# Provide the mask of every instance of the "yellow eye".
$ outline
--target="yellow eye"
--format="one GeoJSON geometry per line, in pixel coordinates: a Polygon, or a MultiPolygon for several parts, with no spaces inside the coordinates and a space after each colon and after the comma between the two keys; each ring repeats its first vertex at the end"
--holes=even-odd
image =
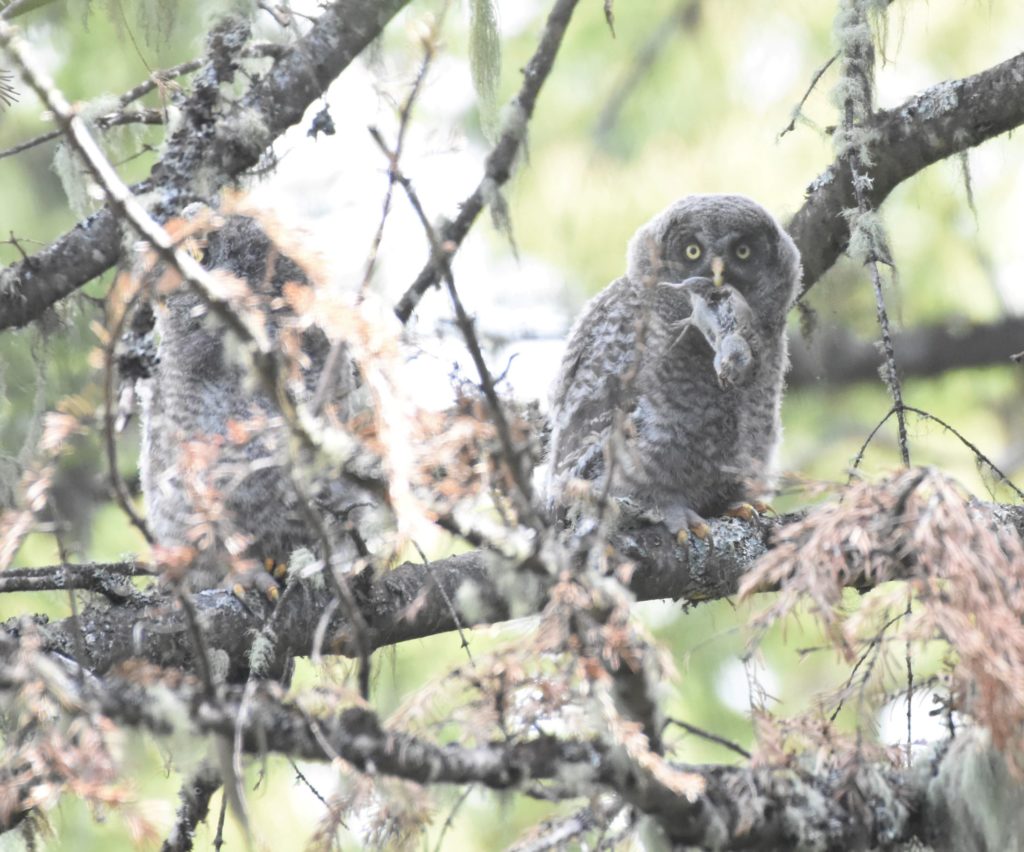
{"type": "Polygon", "coordinates": [[[685,251],[686,257],[692,261],[698,259],[701,255],[701,249],[699,245],[695,243],[691,243],[686,246],[685,251]]]}
{"type": "Polygon", "coordinates": [[[751,249],[746,243],[742,243],[735,247],[735,256],[740,260],[747,260],[751,254],[751,249]]]}

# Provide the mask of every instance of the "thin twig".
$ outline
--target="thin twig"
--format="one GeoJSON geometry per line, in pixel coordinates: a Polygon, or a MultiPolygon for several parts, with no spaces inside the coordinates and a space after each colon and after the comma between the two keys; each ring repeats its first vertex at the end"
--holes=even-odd
{"type": "MultiPolygon", "coordinates": [[[[435,54],[435,40],[448,8],[446,3],[436,24],[423,40],[424,56],[412,86],[399,112],[399,125],[393,158],[388,171],[389,180],[382,207],[381,218],[371,244],[357,298],[358,303],[363,301],[374,273],[379,250],[390,213],[395,183],[395,172],[401,157],[412,109],[426,76],[435,54]]],[[[345,348],[344,341],[338,341],[333,344],[327,357],[310,406],[314,416],[318,415],[326,399],[345,348]]]]}
{"type": "Polygon", "coordinates": [[[1017,496],[1024,500],[1024,492],[986,455],[975,445],[950,424],[938,417],[918,408],[905,405],[904,410],[915,414],[922,418],[933,421],[947,431],[951,433],[975,455],[976,459],[984,464],[1004,483],[1015,492],[1017,496]]]}
{"type": "Polygon", "coordinates": [[[464,790],[450,810],[439,834],[437,842],[434,848],[434,852],[442,852],[444,838],[449,828],[453,825],[454,819],[457,813],[470,794],[475,790],[475,784],[467,784],[464,790]]]}
{"type": "Polygon", "coordinates": [[[86,589],[108,594],[110,590],[109,577],[153,576],[157,573],[152,567],[142,563],[72,563],[21,569],[10,569],[0,573],[0,593],[73,589],[86,589]]]}
{"type": "MultiPolygon", "coordinates": [[[[170,68],[153,72],[148,80],[121,95],[118,99],[120,109],[96,118],[94,124],[100,129],[131,123],[156,124],[164,124],[164,113],[160,110],[144,109],[125,112],[124,107],[147,94],[158,86],[168,81],[192,72],[201,66],[203,60],[191,60],[170,68]]],[[[11,147],[0,151],[0,159],[18,154],[23,151],[60,137],[63,131],[59,128],[41,134],[11,147]]]]}
{"type": "MultiPolygon", "coordinates": [[[[855,80],[860,89],[858,105],[851,93],[843,101],[843,122],[846,150],[839,152],[849,168],[849,178],[857,205],[854,219],[866,217],[874,210],[866,193],[872,182],[859,149],[861,145],[851,142],[858,128],[862,134],[866,129],[862,126],[870,118],[873,95],[872,75],[874,56],[870,44],[858,39],[855,46],[840,51],[843,79],[855,80]],[[858,121],[858,115],[862,115],[863,121],[858,121]]],[[[901,385],[897,371],[891,332],[884,296],[882,277],[879,267],[881,246],[873,233],[865,262],[869,268],[876,302],[876,310],[885,360],[885,382],[892,396],[897,420],[898,445],[904,467],[911,465],[901,385]]],[[[849,8],[861,27],[870,31],[864,5],[858,0],[844,0],[839,14],[843,14],[842,7],[849,8]]]]}
{"type": "Polygon", "coordinates": [[[650,78],[650,70],[677,34],[695,28],[700,19],[701,0],[681,0],[673,11],[652,26],[651,33],[643,44],[633,52],[631,65],[609,96],[595,124],[594,135],[598,141],[606,139],[615,127],[624,106],[635,89],[650,78]]]}
{"type": "MultiPolygon", "coordinates": [[[[885,301],[882,277],[879,267],[880,253],[879,236],[871,230],[866,262],[869,268],[876,302],[876,310],[885,362],[884,381],[893,399],[893,408],[897,421],[897,438],[902,462],[905,467],[910,467],[910,453],[901,383],[896,366],[895,354],[885,301]]],[[[848,42],[840,52],[842,59],[842,76],[848,80],[855,80],[860,88],[860,112],[863,125],[870,119],[873,100],[873,75],[874,52],[869,39],[848,42]]],[[[851,142],[858,123],[854,96],[849,94],[843,104],[843,122],[848,148],[845,153],[850,175],[850,181],[857,204],[856,217],[862,219],[872,212],[872,204],[866,193],[872,182],[858,145],[851,142]]],[[[907,760],[909,766],[912,741],[910,702],[913,688],[913,667],[908,639],[905,657],[908,691],[907,736],[907,760]]],[[[858,27],[871,32],[864,0],[845,0],[840,6],[840,15],[844,14],[843,7],[848,8],[858,27]]],[[[911,614],[912,594],[908,586],[906,616],[911,614]]],[[[885,261],[892,267],[891,257],[885,261]]],[[[859,744],[860,730],[858,725],[857,735],[859,744]]],[[[867,684],[867,673],[863,682],[867,684]]]]}
{"type": "Polygon", "coordinates": [[[824,63],[814,74],[807,89],[795,108],[793,109],[790,122],[777,136],[777,140],[795,129],[796,121],[802,114],[802,109],[805,103],[815,88],[820,79],[838,58],[840,54],[837,52],[824,63]]]}
{"type": "Polygon", "coordinates": [[[459,614],[443,585],[437,578],[433,566],[417,543],[413,541],[413,545],[420,557],[424,565],[429,572],[451,615],[460,639],[460,645],[464,648],[471,666],[475,662],[473,658],[469,643],[464,631],[459,614]]]}
{"type": "Polygon", "coordinates": [[[395,313],[403,323],[408,321],[425,292],[438,284],[450,267],[451,258],[464,240],[476,218],[496,191],[508,181],[515,161],[525,141],[526,130],[533,113],[540,89],[550,73],[570,19],[579,0],[556,0],[545,26],[539,46],[525,67],[523,85],[512,103],[511,116],[505,123],[502,133],[486,160],[483,177],[474,192],[460,204],[458,216],[443,227],[437,241],[431,245],[431,256],[417,278],[395,306],[395,313]]]}
{"type": "MultiPolygon", "coordinates": [[[[987,467],[1020,498],[1024,501],[1024,491],[1015,484],[1006,473],[993,462],[984,452],[949,423],[942,419],[924,410],[904,404],[903,410],[916,415],[921,418],[935,422],[945,430],[951,433],[974,454],[976,461],[982,463],[987,467]]],[[[847,485],[852,481],[853,473],[860,464],[868,447],[880,429],[896,412],[896,408],[892,407],[870,433],[860,447],[851,465],[851,473],[847,481],[847,485]]]]}
{"type": "Polygon", "coordinates": [[[751,753],[736,743],[724,737],[707,731],[677,718],[667,718],[666,722],[677,726],[690,733],[722,746],[747,759],[751,758],[751,753]]]}
{"type": "MultiPolygon", "coordinates": [[[[143,289],[138,288],[122,311],[118,312],[114,328],[108,330],[108,336],[104,346],[104,397],[103,430],[109,477],[112,491],[118,504],[133,526],[137,528],[149,545],[153,545],[155,541],[145,522],[135,510],[119,469],[115,429],[116,412],[114,398],[115,350],[124,330],[124,322],[133,309],[143,289]]],[[[110,293],[118,293],[116,287],[110,293]]]]}
{"type": "Polygon", "coordinates": [[[223,833],[225,822],[227,803],[227,795],[222,795],[221,800],[217,827],[213,843],[214,852],[220,852],[225,843],[223,833]]]}
{"type": "Polygon", "coordinates": [[[207,700],[211,702],[216,702],[216,690],[208,650],[197,615],[196,611],[190,596],[179,587],[175,587],[176,598],[183,612],[187,627],[194,646],[194,654],[197,664],[197,669],[207,700]]]}
{"type": "Polygon", "coordinates": [[[363,299],[373,275],[386,223],[389,216],[396,181],[395,170],[400,162],[408,126],[414,105],[435,55],[437,35],[450,5],[446,2],[437,21],[422,41],[424,55],[418,71],[408,94],[399,111],[399,123],[393,155],[395,161],[390,164],[388,173],[389,181],[382,208],[382,216],[371,245],[359,290],[359,300],[363,299]]]}
{"type": "Polygon", "coordinates": [[[896,412],[896,408],[890,408],[878,424],[874,427],[860,447],[851,464],[850,473],[847,480],[847,486],[851,483],[855,472],[859,466],[863,459],[865,452],[875,436],[890,418],[896,412]]]}
{"type": "Polygon", "coordinates": [[[887,629],[906,616],[904,612],[884,622],[878,633],[871,638],[866,649],[852,667],[846,683],[838,692],[837,703],[829,718],[829,722],[834,722],[843,708],[846,697],[851,691],[854,680],[859,669],[866,661],[868,664],[863,676],[859,682],[859,689],[863,690],[871,675],[883,645],[883,638],[887,629]]]}
{"type": "Polygon", "coordinates": [[[326,809],[331,810],[331,806],[324,797],[300,770],[294,759],[289,758],[289,763],[296,776],[309,790],[319,801],[326,809]]]}
{"type": "MultiPolygon", "coordinates": [[[[487,366],[476,334],[473,321],[468,314],[457,292],[450,266],[446,263],[442,271],[442,276],[452,304],[458,326],[469,351],[480,380],[480,387],[489,406],[491,417],[495,425],[507,464],[520,497],[519,503],[520,517],[527,521],[534,529],[542,530],[547,523],[534,506],[532,484],[523,464],[523,457],[528,447],[516,447],[504,408],[498,396],[493,379],[487,366]]],[[[422,226],[434,253],[443,253],[439,235],[427,217],[419,198],[410,180],[397,167],[393,153],[375,128],[370,128],[371,136],[392,163],[393,179],[401,185],[422,226]]]]}

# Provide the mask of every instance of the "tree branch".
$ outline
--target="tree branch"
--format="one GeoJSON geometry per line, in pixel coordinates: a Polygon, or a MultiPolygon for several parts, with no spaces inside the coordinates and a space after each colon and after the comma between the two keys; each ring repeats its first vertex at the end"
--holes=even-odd
{"type": "Polygon", "coordinates": [[[533,113],[540,89],[549,75],[570,19],[578,0],[557,0],[547,20],[540,43],[523,72],[523,85],[512,103],[515,111],[507,117],[501,135],[485,162],[484,175],[474,192],[460,204],[457,217],[443,226],[440,235],[441,252],[432,250],[430,259],[395,307],[395,313],[403,323],[407,322],[422,296],[430,287],[437,286],[454,253],[458,249],[479,214],[510,177],[514,163],[525,142],[528,125],[533,113]]]}
{"type": "MultiPolygon", "coordinates": [[[[165,221],[197,197],[195,182],[202,177],[204,194],[214,193],[257,163],[265,150],[284,131],[301,120],[304,111],[377,35],[408,0],[338,0],[321,14],[308,33],[282,54],[239,102],[228,107],[209,97],[223,75],[232,73],[231,56],[238,50],[239,27],[230,23],[212,32],[207,65],[196,75],[196,90],[186,103],[181,127],[169,141],[165,155],[155,164],[149,178],[133,190],[158,193],[152,212],[157,221],[165,221]]],[[[108,206],[84,220],[41,252],[0,271],[0,329],[25,326],[52,305],[117,263],[120,246],[120,230],[116,215],[108,206]]],[[[4,45],[10,40],[10,26],[1,41],[4,45]]]]}
{"type": "MultiPolygon", "coordinates": [[[[900,377],[927,377],[941,374],[949,370],[998,364],[1009,365],[1014,352],[1024,340],[1024,317],[1010,317],[994,322],[964,326],[953,324],[925,326],[909,329],[894,335],[893,346],[899,357],[900,377]]],[[[786,378],[789,388],[820,384],[840,385],[861,381],[877,381],[882,358],[875,343],[861,340],[842,328],[816,334],[809,342],[802,338],[793,338],[790,345],[791,369],[786,378]]]]}
{"type": "MultiPolygon", "coordinates": [[[[872,165],[865,170],[872,186],[864,194],[875,210],[898,184],[935,162],[978,145],[1024,123],[1024,52],[1014,57],[971,77],[936,84],[895,109],[876,112],[863,129],[872,139],[867,145],[872,165]]],[[[806,201],[787,226],[803,259],[803,295],[832,265],[846,248],[849,238],[848,222],[842,215],[843,210],[857,207],[848,173],[840,174],[847,166],[835,162],[808,186],[806,201]]]]}
{"type": "MultiPolygon", "coordinates": [[[[366,583],[359,577],[352,584],[366,626],[368,647],[374,649],[472,626],[500,622],[509,619],[508,563],[485,551],[473,551],[424,564],[408,562],[366,583]],[[452,611],[453,600],[461,611],[452,611]]],[[[669,599],[699,602],[735,595],[742,575],[765,553],[787,524],[801,520],[801,514],[747,522],[729,517],[711,521],[713,545],[697,540],[681,547],[664,526],[635,524],[621,528],[610,540],[619,553],[635,566],[628,585],[637,600],[669,599]]],[[[84,659],[80,662],[92,671],[104,673],[118,663],[136,656],[160,665],[195,671],[196,660],[183,615],[171,596],[154,592],[113,606],[90,605],[79,616],[84,659]]],[[[247,675],[251,636],[262,628],[269,606],[260,599],[241,601],[227,590],[207,590],[192,597],[208,648],[227,654],[229,680],[238,681],[247,675]]],[[[277,610],[277,634],[284,638],[270,671],[282,671],[288,656],[312,656],[319,618],[330,601],[331,592],[305,584],[277,610]]],[[[336,613],[328,625],[323,653],[354,655],[354,630],[343,613],[336,613]]],[[[43,628],[44,647],[74,658],[76,651],[75,626],[68,618],[43,628]]],[[[1000,507],[998,524],[1024,537],[1024,506],[1000,507]]],[[[853,570],[847,584],[859,588],[869,587],[853,570]]],[[[23,630],[14,619],[5,628],[16,634],[23,630]]],[[[10,569],[5,575],[16,578],[20,572],[10,569]]]]}
{"type": "Polygon", "coordinates": [[[168,837],[161,847],[161,852],[190,852],[193,848],[194,833],[198,825],[205,820],[208,814],[210,801],[222,784],[219,767],[204,761],[183,784],[179,792],[180,803],[176,817],[176,821],[168,837]]]}
{"type": "MultiPolygon", "coordinates": [[[[558,798],[582,798],[609,791],[655,819],[673,841],[705,848],[796,848],[825,850],[872,847],[881,836],[889,842],[908,839],[932,824],[920,785],[930,783],[927,773],[899,772],[856,762],[842,771],[805,774],[783,767],[688,766],[671,764],[654,756],[642,768],[624,759],[619,749],[602,741],[545,735],[504,737],[475,745],[449,744],[441,747],[420,736],[383,726],[374,712],[357,706],[315,717],[282,698],[277,684],[263,684],[245,695],[242,687],[227,688],[217,701],[206,700],[192,680],[162,683],[145,674],[134,679],[114,674],[83,690],[70,667],[46,667],[48,688],[61,693],[69,713],[99,712],[116,722],[166,736],[180,730],[185,720],[196,732],[237,738],[244,753],[257,756],[275,752],[302,759],[322,761],[340,758],[362,772],[395,776],[422,784],[478,784],[496,790],[515,790],[528,783],[556,781],[552,794],[558,798]]],[[[196,801],[187,796],[179,816],[178,848],[196,824],[194,811],[203,807],[218,783],[216,773],[205,769],[199,777],[196,801]]],[[[0,690],[18,689],[36,676],[29,665],[0,663],[0,690]]],[[[14,644],[5,639],[2,644],[5,658],[14,644]]]]}

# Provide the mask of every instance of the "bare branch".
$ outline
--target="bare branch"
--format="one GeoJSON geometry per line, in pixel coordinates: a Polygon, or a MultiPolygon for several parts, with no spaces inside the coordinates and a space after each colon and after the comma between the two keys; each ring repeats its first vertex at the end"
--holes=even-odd
{"type": "Polygon", "coordinates": [[[139,576],[154,576],[156,572],[151,567],[141,563],[94,563],[64,564],[47,567],[8,570],[0,573],[0,593],[52,590],[84,589],[101,592],[106,595],[121,598],[130,596],[127,578],[139,576]]]}
{"type": "Polygon", "coordinates": [[[449,268],[450,259],[465,238],[477,217],[494,193],[509,180],[517,157],[525,142],[527,127],[532,116],[540,89],[550,73],[570,19],[578,0],[557,0],[546,22],[539,46],[523,72],[524,82],[512,105],[512,112],[506,119],[500,138],[486,159],[484,176],[474,192],[460,204],[458,216],[441,229],[439,244],[441,251],[432,250],[431,257],[415,281],[398,302],[394,311],[403,323],[407,322],[424,293],[441,281],[445,269],[449,268]]]}
{"type": "MultiPolygon", "coordinates": [[[[370,648],[376,649],[409,640],[509,619],[510,609],[501,588],[511,565],[493,554],[475,551],[433,561],[429,566],[408,562],[366,583],[354,582],[370,648]],[[468,601],[474,602],[454,613],[449,603],[468,601]]],[[[683,548],[663,525],[637,525],[617,531],[610,543],[635,566],[628,587],[637,600],[667,599],[701,602],[735,595],[741,578],[788,526],[801,520],[802,514],[748,522],[728,518],[711,521],[713,546],[697,540],[683,548]]],[[[196,668],[182,615],[167,594],[129,600],[119,606],[88,607],[79,617],[85,646],[83,665],[102,673],[122,661],[137,656],[163,665],[196,668]]],[[[246,676],[252,633],[261,629],[265,615],[254,600],[245,605],[228,590],[208,590],[193,597],[208,646],[228,654],[230,680],[246,676]]],[[[314,654],[319,617],[330,603],[331,592],[304,586],[303,593],[289,596],[276,614],[278,635],[285,638],[272,669],[281,669],[287,656],[308,656],[314,654]]],[[[345,613],[335,613],[328,624],[325,654],[356,654],[345,613]]],[[[70,655],[74,652],[73,627],[67,619],[47,627],[47,647],[70,655]]],[[[1007,506],[997,509],[999,525],[1024,537],[1024,506],[1007,506]]],[[[860,589],[871,586],[853,571],[846,584],[860,589]]]]}
{"type": "Polygon", "coordinates": [[[841,126],[836,131],[836,148],[844,169],[844,180],[848,177],[856,205],[845,212],[851,225],[861,236],[861,245],[853,254],[869,268],[876,304],[876,313],[885,360],[882,378],[892,397],[897,421],[898,444],[903,465],[910,466],[910,455],[900,378],[898,374],[880,267],[883,263],[896,275],[880,222],[873,214],[877,206],[867,195],[874,179],[866,172],[872,160],[866,148],[869,114],[874,102],[874,46],[867,5],[856,0],[843,0],[837,13],[838,18],[849,32],[861,35],[847,35],[840,51],[842,76],[848,87],[842,104],[843,114],[841,126]],[[874,226],[867,225],[873,219],[874,226]]]}
{"type": "MultiPolygon", "coordinates": [[[[867,147],[872,165],[864,171],[872,183],[865,196],[876,210],[898,184],[935,162],[978,145],[1024,123],[1024,52],[1014,57],[973,76],[937,84],[892,110],[875,111],[863,129],[869,136],[867,147]]],[[[857,206],[845,167],[837,161],[816,178],[808,188],[806,201],[790,222],[787,229],[800,249],[803,262],[803,294],[822,276],[846,248],[850,231],[841,211],[857,206]]]]}
{"type": "MultiPolygon", "coordinates": [[[[185,106],[182,127],[169,141],[166,152],[140,189],[158,192],[158,198],[153,211],[156,221],[165,221],[197,197],[193,185],[197,174],[206,176],[205,192],[215,192],[258,162],[265,149],[290,126],[299,122],[306,108],[324,92],[329,84],[379,33],[408,0],[342,0],[327,7],[307,34],[282,53],[240,102],[222,110],[211,109],[208,96],[224,69],[215,65],[231,53],[212,42],[209,61],[196,78],[203,97],[192,97],[185,106]],[[241,115],[251,120],[239,122],[241,115]]],[[[120,230],[113,210],[107,207],[86,219],[41,252],[0,272],[0,329],[25,326],[52,305],[118,262],[120,230]]],[[[14,29],[5,23],[4,45],[9,41],[14,29]]]]}
{"type": "Polygon", "coordinates": [[[192,776],[188,778],[179,791],[180,804],[176,821],[169,835],[161,847],[161,852],[189,852],[193,847],[194,834],[198,825],[206,819],[211,798],[221,786],[222,782],[219,768],[204,761],[192,776]]]}
{"type": "MultiPolygon", "coordinates": [[[[1024,317],[1008,317],[994,322],[968,325],[953,323],[912,328],[893,334],[893,346],[900,353],[899,370],[902,377],[927,377],[939,375],[949,370],[1009,363],[1024,337],[1024,317]]],[[[840,385],[861,381],[877,380],[881,357],[874,342],[860,340],[844,329],[830,329],[825,333],[817,334],[809,341],[794,337],[790,343],[791,369],[787,377],[787,385],[792,388],[815,384],[840,385]]]]}
{"type": "MultiPolygon", "coordinates": [[[[558,781],[560,797],[582,798],[609,791],[656,819],[672,840],[709,848],[724,848],[741,838],[747,847],[778,848],[784,839],[799,848],[831,849],[860,848],[880,830],[891,841],[910,838],[917,829],[908,801],[922,808],[924,799],[914,790],[915,776],[864,767],[805,779],[788,768],[739,768],[720,766],[670,766],[671,777],[624,763],[617,751],[600,742],[543,735],[486,742],[476,745],[438,745],[415,735],[384,727],[374,713],[358,706],[315,718],[279,697],[279,687],[270,683],[250,691],[248,712],[241,712],[242,689],[233,687],[216,703],[206,701],[187,680],[176,687],[158,685],[159,701],[148,686],[113,676],[94,686],[86,700],[70,675],[57,684],[67,696],[77,695],[82,708],[94,706],[109,719],[164,735],[177,731],[186,717],[197,732],[232,737],[238,730],[243,751],[254,756],[274,752],[309,760],[332,760],[339,757],[359,771],[395,776],[423,784],[478,784],[496,790],[515,790],[527,783],[558,781]],[[801,820],[793,820],[786,802],[802,802],[801,820]],[[858,807],[862,797],[876,802],[871,809],[858,807]]],[[[0,688],[18,688],[25,675],[17,666],[1,664],[0,688]]],[[[192,822],[192,815],[179,813],[179,824],[192,822]]],[[[207,787],[217,782],[211,777],[204,780],[207,787]]]]}

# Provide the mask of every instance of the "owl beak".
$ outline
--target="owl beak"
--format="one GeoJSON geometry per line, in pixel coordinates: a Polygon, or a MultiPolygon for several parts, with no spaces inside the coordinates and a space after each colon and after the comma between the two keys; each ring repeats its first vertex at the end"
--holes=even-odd
{"type": "Polygon", "coordinates": [[[722,286],[724,282],[723,279],[725,264],[723,258],[719,256],[713,256],[710,265],[713,275],[713,282],[714,286],[718,287],[722,286]]]}

